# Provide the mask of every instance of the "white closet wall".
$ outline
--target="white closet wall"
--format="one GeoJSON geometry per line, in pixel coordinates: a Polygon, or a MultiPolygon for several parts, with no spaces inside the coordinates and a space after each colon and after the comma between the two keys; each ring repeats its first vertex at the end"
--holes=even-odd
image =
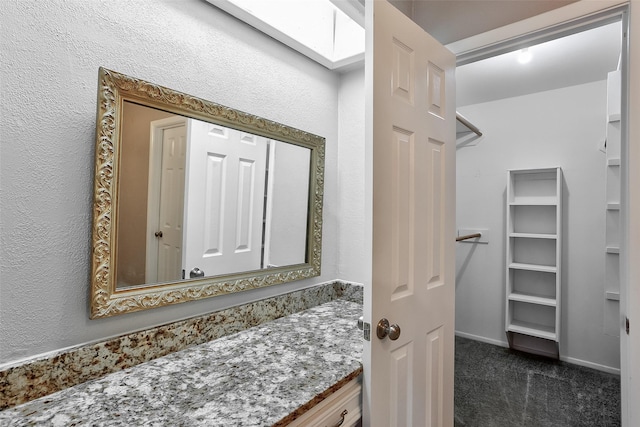
{"type": "Polygon", "coordinates": [[[605,154],[600,150],[606,134],[607,104],[607,83],[602,81],[469,106],[459,106],[457,110],[483,130],[484,136],[470,144],[460,144],[457,150],[457,229],[489,229],[492,237],[488,244],[457,244],[456,329],[459,334],[506,346],[505,320],[505,268],[506,174],[508,169],[544,168],[553,165],[562,167],[564,176],[562,274],[560,359],[614,372],[619,368],[619,338],[606,334],[603,327],[605,314],[603,305],[605,265],[603,254],[605,243],[605,154]]]}

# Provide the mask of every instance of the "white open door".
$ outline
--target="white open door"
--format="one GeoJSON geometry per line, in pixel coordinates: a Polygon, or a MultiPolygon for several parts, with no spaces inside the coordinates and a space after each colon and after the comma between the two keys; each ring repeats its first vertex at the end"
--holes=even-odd
{"type": "Polygon", "coordinates": [[[197,268],[207,276],[261,269],[262,247],[262,229],[264,206],[267,147],[266,138],[213,124],[191,119],[188,126],[187,185],[185,205],[185,227],[184,260],[185,278],[190,279],[190,272],[197,268]]]}
{"type": "Polygon", "coordinates": [[[365,288],[365,321],[371,323],[371,339],[365,342],[364,366],[364,426],[453,426],[454,315],[455,171],[455,56],[386,1],[376,0],[366,3],[367,43],[366,47],[367,135],[367,184],[371,185],[372,233],[372,284],[365,288]],[[377,325],[382,318],[391,324],[386,337],[379,339],[377,325]]]}

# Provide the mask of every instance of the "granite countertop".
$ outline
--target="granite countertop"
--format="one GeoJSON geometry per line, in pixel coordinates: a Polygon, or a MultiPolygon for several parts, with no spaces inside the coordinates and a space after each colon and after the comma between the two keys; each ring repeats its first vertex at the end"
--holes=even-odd
{"type": "Polygon", "coordinates": [[[362,314],[362,305],[344,300],[336,300],[249,329],[168,355],[55,393],[0,412],[0,425],[11,426],[259,426],[285,425],[362,372],[362,333],[357,327],[357,320],[362,314]]]}

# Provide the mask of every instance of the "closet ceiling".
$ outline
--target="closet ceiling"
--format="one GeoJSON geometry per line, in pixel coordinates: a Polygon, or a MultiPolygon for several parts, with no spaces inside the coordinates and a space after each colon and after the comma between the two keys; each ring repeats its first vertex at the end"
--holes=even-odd
{"type": "MultiPolygon", "coordinates": [[[[608,72],[617,69],[621,45],[621,27],[618,23],[577,34],[530,48],[532,59],[528,64],[520,64],[517,59],[518,52],[511,53],[466,65],[457,68],[457,107],[596,81],[605,79],[608,72]]],[[[447,44],[507,25],[569,4],[575,1],[549,0],[390,0],[402,11],[443,44],[447,44]]]]}
{"type": "Polygon", "coordinates": [[[521,65],[518,60],[520,50],[458,67],[456,73],[457,107],[485,102],[607,79],[607,73],[617,69],[621,48],[621,22],[606,25],[528,48],[532,56],[530,62],[521,65]]]}
{"type": "MultiPolygon", "coordinates": [[[[577,0],[390,0],[397,8],[410,17],[430,34],[444,45],[498,28],[572,3],[577,0]]],[[[359,0],[341,0],[346,2],[359,0]]]]}
{"type": "MultiPolygon", "coordinates": [[[[458,107],[601,80],[605,79],[608,72],[616,69],[620,55],[621,39],[621,25],[615,23],[529,48],[533,58],[526,64],[520,64],[517,59],[519,52],[514,52],[463,66],[457,67],[457,103],[458,107]]],[[[438,40],[445,45],[550,11],[574,2],[573,0],[389,0],[398,8],[438,40]]],[[[337,4],[362,0],[331,0],[337,4]]]]}

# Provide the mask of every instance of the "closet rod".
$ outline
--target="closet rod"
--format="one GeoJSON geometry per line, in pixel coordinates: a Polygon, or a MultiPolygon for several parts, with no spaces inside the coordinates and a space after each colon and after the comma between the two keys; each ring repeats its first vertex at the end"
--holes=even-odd
{"type": "Polygon", "coordinates": [[[463,116],[460,113],[456,112],[456,119],[473,132],[479,136],[483,135],[479,128],[474,125],[468,120],[463,116]]]}
{"type": "Polygon", "coordinates": [[[456,237],[456,242],[470,239],[477,238],[479,238],[483,235],[480,233],[475,233],[473,234],[465,235],[456,237]]]}

